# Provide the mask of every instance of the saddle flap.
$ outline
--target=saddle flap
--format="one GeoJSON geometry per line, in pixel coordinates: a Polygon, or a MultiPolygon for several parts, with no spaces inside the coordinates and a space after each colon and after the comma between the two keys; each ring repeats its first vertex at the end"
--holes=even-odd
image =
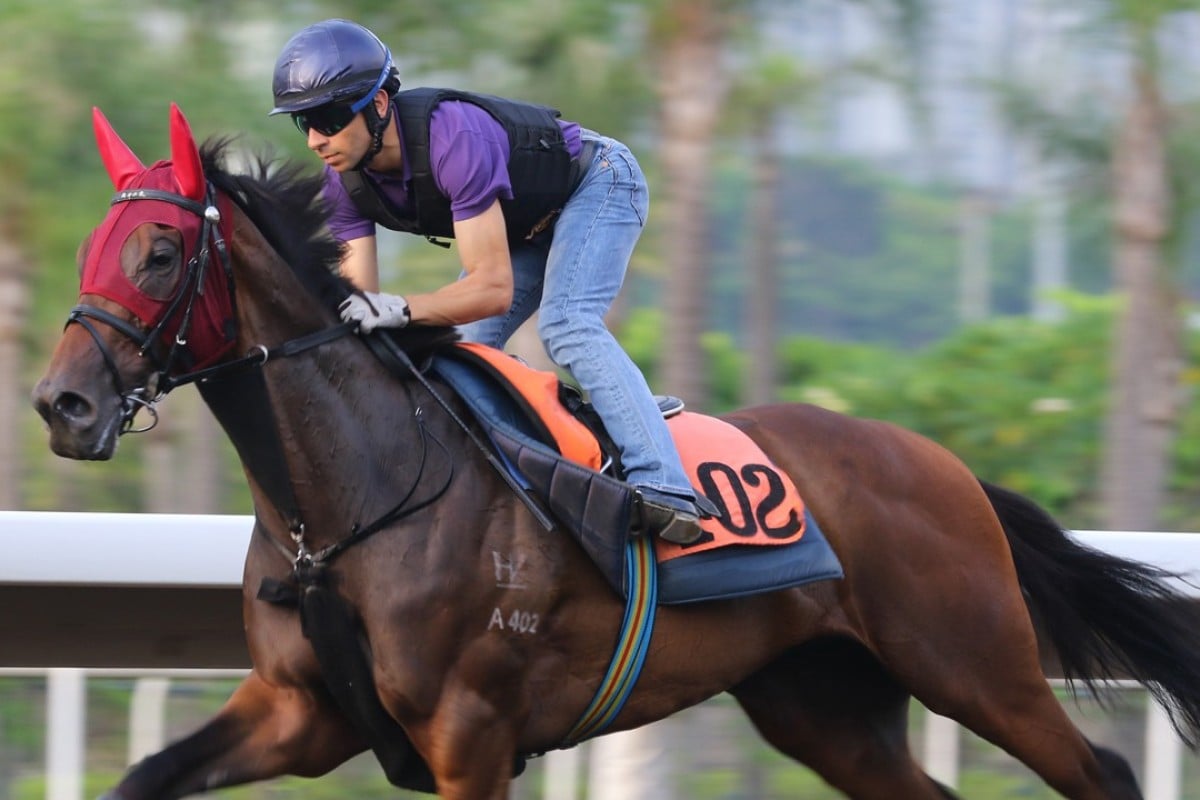
{"type": "Polygon", "coordinates": [[[595,434],[560,403],[561,382],[555,373],[535,369],[500,350],[476,343],[460,342],[437,358],[436,367],[454,386],[476,413],[490,419],[497,419],[537,441],[545,443],[569,461],[597,470],[601,468],[603,455],[595,434]]]}

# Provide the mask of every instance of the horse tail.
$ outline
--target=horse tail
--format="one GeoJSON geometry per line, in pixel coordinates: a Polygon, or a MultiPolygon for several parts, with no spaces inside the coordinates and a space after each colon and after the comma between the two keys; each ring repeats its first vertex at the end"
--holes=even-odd
{"type": "Polygon", "coordinates": [[[1030,499],[1006,489],[980,481],[1006,533],[1023,593],[1035,624],[1054,647],[1065,677],[1073,689],[1078,682],[1097,694],[1113,679],[1132,678],[1143,684],[1167,711],[1178,734],[1193,749],[1200,740],[1200,619],[1194,603],[1171,585],[1180,575],[1146,564],[1113,556],[1078,543],[1043,509],[1030,499]]]}

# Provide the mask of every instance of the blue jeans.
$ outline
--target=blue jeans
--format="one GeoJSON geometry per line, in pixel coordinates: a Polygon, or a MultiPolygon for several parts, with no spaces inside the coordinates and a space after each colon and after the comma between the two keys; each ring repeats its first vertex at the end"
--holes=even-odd
{"type": "Polygon", "coordinates": [[[694,493],[668,430],[642,373],[608,330],[603,319],[622,286],[630,258],[644,226],[648,210],[648,191],[645,178],[633,154],[621,142],[584,130],[583,138],[597,142],[593,160],[553,226],[552,236],[510,245],[514,280],[514,300],[508,312],[459,327],[465,339],[501,348],[515,331],[536,310],[539,314],[538,333],[551,359],[570,373],[585,391],[619,450],[628,482],[693,499],[694,493]]]}

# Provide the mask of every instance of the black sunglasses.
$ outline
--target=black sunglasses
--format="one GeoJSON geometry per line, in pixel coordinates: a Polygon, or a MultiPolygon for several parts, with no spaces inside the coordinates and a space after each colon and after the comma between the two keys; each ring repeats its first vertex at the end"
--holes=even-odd
{"type": "Polygon", "coordinates": [[[291,115],[294,122],[300,132],[307,135],[312,128],[324,136],[332,136],[340,132],[352,122],[359,112],[353,111],[350,106],[342,105],[326,105],[317,108],[296,112],[291,115]]]}

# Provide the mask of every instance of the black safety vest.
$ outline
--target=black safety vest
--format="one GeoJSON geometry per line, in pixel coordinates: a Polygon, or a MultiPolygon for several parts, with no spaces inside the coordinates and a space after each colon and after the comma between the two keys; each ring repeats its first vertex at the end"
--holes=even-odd
{"type": "Polygon", "coordinates": [[[412,179],[408,187],[413,209],[399,209],[363,171],[350,171],[339,174],[344,187],[357,208],[367,218],[390,229],[448,239],[454,236],[450,201],[438,188],[431,169],[429,147],[429,121],[435,106],[445,100],[463,100],[483,108],[504,127],[510,146],[508,169],[514,199],[500,200],[510,241],[524,239],[546,228],[568,199],[578,175],[578,163],[571,159],[562,131],[556,121],[560,114],[556,109],[492,96],[447,89],[420,88],[399,92],[394,98],[412,179]]]}

